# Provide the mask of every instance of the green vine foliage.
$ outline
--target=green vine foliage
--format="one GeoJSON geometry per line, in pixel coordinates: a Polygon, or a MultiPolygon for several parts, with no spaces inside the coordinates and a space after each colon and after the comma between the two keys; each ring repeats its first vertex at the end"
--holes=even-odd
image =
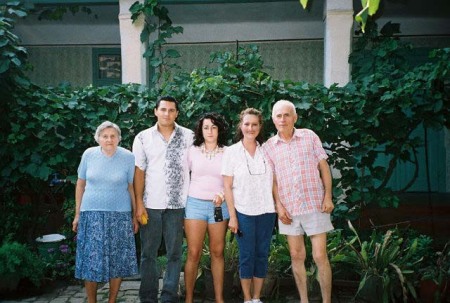
{"type": "Polygon", "coordinates": [[[4,162],[1,173],[4,178],[0,186],[4,186],[8,183],[15,183],[27,176],[45,180],[54,172],[67,171],[66,175],[74,175],[80,155],[88,147],[96,144],[93,137],[96,127],[105,120],[116,122],[122,129],[122,145],[127,148],[131,147],[132,140],[136,133],[154,123],[153,108],[157,93],[142,86],[130,84],[96,88],[91,86],[75,90],[70,87],[44,88],[35,86],[14,96],[16,102],[11,103],[10,127],[11,131],[6,138],[8,144],[1,149],[4,162]]]}
{"type": "MultiPolygon", "coordinates": [[[[359,38],[352,60],[355,72],[353,81],[344,87],[332,86],[328,88],[320,84],[275,80],[269,75],[256,45],[240,49],[236,52],[212,53],[210,67],[198,68],[188,74],[179,73],[164,81],[162,87],[150,89],[144,86],[127,84],[102,87],[89,86],[77,89],[67,86],[52,88],[22,85],[20,78],[26,66],[22,63],[2,74],[2,82],[12,83],[7,89],[11,97],[3,108],[0,153],[0,187],[14,192],[41,191],[48,186],[49,175],[58,172],[74,181],[81,154],[88,147],[96,144],[92,137],[96,127],[104,120],[114,121],[121,127],[123,135],[122,146],[130,148],[135,134],[155,123],[153,109],[157,96],[171,94],[181,101],[180,124],[192,127],[198,116],[206,111],[215,111],[223,114],[232,126],[236,127],[240,111],[247,107],[256,107],[264,113],[266,138],[275,132],[271,119],[271,107],[276,100],[285,99],[293,101],[299,114],[298,126],[313,129],[322,139],[330,156],[329,162],[341,175],[334,180],[333,194],[336,204],[334,213],[336,226],[342,226],[346,219],[357,219],[360,210],[370,203],[386,206],[398,204],[398,199],[387,185],[394,169],[402,160],[417,164],[417,148],[424,142],[410,134],[418,127],[439,128],[448,125],[449,109],[449,49],[435,50],[429,63],[413,67],[408,65],[402,58],[408,49],[383,28],[381,36],[374,27],[370,31],[369,24],[365,35],[359,38]],[[387,167],[378,164],[377,159],[382,156],[391,160],[387,167]]],[[[13,55],[1,58],[0,67],[13,57],[22,58],[24,50],[18,46],[10,48],[13,55]]],[[[136,11],[146,9],[157,1],[147,1],[144,6],[135,7],[136,11]]],[[[10,33],[10,27],[3,25],[2,39],[10,33]]],[[[0,44],[2,53],[10,44],[0,44]]],[[[231,143],[235,130],[228,135],[231,143]]]]}
{"type": "Polygon", "coordinates": [[[146,0],[142,3],[137,1],[129,8],[132,14],[131,18],[134,22],[144,15],[144,27],[140,37],[142,43],[148,44],[144,57],[148,58],[150,67],[152,72],[151,83],[154,87],[169,79],[171,69],[175,69],[179,66],[174,63],[170,64],[167,59],[180,58],[180,53],[174,49],[163,49],[163,47],[173,35],[183,33],[183,28],[179,26],[173,26],[169,14],[168,9],[160,4],[158,0],[146,0]]]}
{"type": "MultiPolygon", "coordinates": [[[[33,7],[33,13],[38,15],[38,20],[62,20],[64,15],[70,13],[73,15],[80,13],[83,13],[89,15],[93,13],[92,9],[86,6],[81,6],[77,4],[66,4],[62,5],[37,5],[33,7]]],[[[92,16],[96,19],[99,17],[95,14],[92,16]]]]}
{"type": "MultiPolygon", "coordinates": [[[[26,89],[30,83],[25,74],[27,68],[28,58],[28,54],[26,49],[20,45],[20,38],[11,32],[14,27],[16,18],[21,18],[27,16],[27,9],[17,2],[13,2],[6,5],[0,5],[0,90],[1,94],[0,103],[0,117],[7,115],[8,108],[7,104],[13,101],[12,91],[21,89],[22,87],[26,89]]],[[[0,119],[0,129],[7,129],[7,121],[0,119]]],[[[3,134],[0,135],[1,142],[5,142],[3,139],[3,134]]]]}
{"type": "Polygon", "coordinates": [[[376,201],[382,206],[396,205],[398,201],[388,188],[387,184],[399,162],[409,162],[415,165],[416,169],[410,181],[401,191],[407,190],[417,178],[418,170],[417,150],[425,143],[412,132],[420,127],[438,129],[448,125],[450,103],[449,96],[449,49],[434,50],[430,55],[430,62],[417,66],[410,66],[403,56],[412,50],[411,45],[402,43],[392,35],[398,30],[398,25],[386,24],[379,35],[375,24],[367,24],[366,34],[359,39],[351,59],[355,71],[354,80],[345,87],[345,92],[351,94],[351,99],[340,112],[345,121],[350,121],[351,129],[344,139],[351,146],[348,150],[354,158],[352,167],[355,173],[355,182],[344,184],[344,188],[352,187],[351,193],[364,204],[376,201]],[[382,156],[390,160],[387,167],[381,166],[376,161],[382,156]]]}

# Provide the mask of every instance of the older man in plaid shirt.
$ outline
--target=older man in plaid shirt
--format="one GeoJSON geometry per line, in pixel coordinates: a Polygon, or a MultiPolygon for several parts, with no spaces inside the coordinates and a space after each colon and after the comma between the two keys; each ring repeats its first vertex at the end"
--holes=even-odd
{"type": "Polygon", "coordinates": [[[279,223],[279,233],[287,235],[291,258],[292,269],[302,303],[308,302],[305,261],[306,255],[304,240],[304,233],[311,238],[313,257],[318,269],[322,298],[322,302],[331,302],[331,285],[332,275],[326,249],[326,232],[333,230],[330,218],[330,214],[334,208],[332,200],[332,179],[330,169],[326,159],[328,158],[317,135],[309,129],[296,129],[294,126],[297,120],[297,116],[294,104],[286,100],[280,100],[273,105],[272,116],[273,122],[278,131],[277,135],[268,140],[263,147],[270,164],[273,168],[275,180],[274,194],[279,223]]]}

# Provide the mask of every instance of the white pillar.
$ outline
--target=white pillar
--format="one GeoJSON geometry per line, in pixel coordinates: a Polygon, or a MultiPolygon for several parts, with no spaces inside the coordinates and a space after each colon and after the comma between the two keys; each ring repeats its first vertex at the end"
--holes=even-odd
{"type": "Polygon", "coordinates": [[[324,52],[324,85],[328,87],[337,82],[338,86],[343,86],[350,81],[350,67],[348,60],[351,50],[353,26],[353,9],[352,0],[326,0],[324,16],[325,27],[324,52]]]}
{"type": "MultiPolygon", "coordinates": [[[[146,44],[141,43],[140,37],[144,24],[144,16],[141,15],[133,24],[131,17],[131,13],[129,9],[136,0],[119,0],[120,6],[119,20],[120,28],[121,49],[122,67],[122,83],[136,83],[146,85],[148,85],[148,67],[147,60],[143,56],[146,50],[146,44]]],[[[143,2],[143,0],[138,1],[143,2]]]]}

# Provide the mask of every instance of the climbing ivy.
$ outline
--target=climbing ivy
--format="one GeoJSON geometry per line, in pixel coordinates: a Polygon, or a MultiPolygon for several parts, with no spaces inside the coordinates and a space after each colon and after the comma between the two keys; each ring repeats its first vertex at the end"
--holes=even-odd
{"type": "Polygon", "coordinates": [[[132,14],[131,19],[135,22],[140,18],[144,18],[144,25],[140,36],[141,42],[148,46],[144,56],[149,59],[149,64],[152,71],[151,85],[156,86],[169,79],[171,68],[178,68],[175,63],[169,64],[167,61],[168,58],[179,58],[180,56],[179,52],[174,49],[163,49],[163,45],[167,43],[167,40],[174,35],[183,33],[183,28],[179,26],[173,26],[172,21],[168,14],[168,9],[160,4],[158,0],[146,0],[142,3],[137,1],[130,7],[130,11],[132,14]]]}
{"type": "MultiPolygon", "coordinates": [[[[181,101],[180,124],[191,127],[199,115],[207,111],[216,111],[224,114],[232,125],[236,126],[239,112],[246,107],[257,107],[264,113],[266,137],[275,132],[270,118],[271,108],[275,100],[286,99],[293,101],[299,114],[298,127],[306,127],[315,130],[323,141],[330,156],[329,163],[341,173],[334,181],[333,195],[336,199],[335,220],[337,226],[347,218],[355,219],[367,204],[376,203],[382,206],[397,205],[399,200],[387,185],[397,164],[405,161],[417,164],[417,150],[424,142],[411,134],[419,127],[436,128],[448,127],[449,107],[449,92],[450,48],[433,51],[429,62],[418,66],[410,66],[403,56],[412,48],[395,38],[395,31],[385,27],[379,33],[375,25],[368,25],[365,35],[359,38],[351,58],[354,69],[354,79],[344,87],[332,86],[328,88],[320,84],[273,79],[264,69],[264,62],[256,46],[239,48],[237,52],[219,52],[211,54],[211,66],[194,69],[190,74],[179,73],[168,79],[160,79],[163,86],[151,89],[137,85],[119,85],[96,88],[90,86],[77,89],[67,86],[48,88],[32,85],[23,75],[26,65],[26,50],[19,46],[17,37],[10,34],[12,20],[1,19],[0,42],[0,52],[9,54],[0,58],[0,66],[9,66],[1,75],[6,94],[12,97],[3,105],[0,153],[0,187],[18,191],[35,190],[47,186],[50,175],[57,172],[75,179],[78,163],[84,149],[95,144],[92,136],[96,126],[106,119],[116,122],[123,130],[123,146],[130,148],[133,136],[154,123],[153,109],[157,95],[171,94],[181,101]],[[389,159],[389,165],[385,167],[378,164],[377,159],[382,156],[389,159]]],[[[229,135],[231,142],[234,130],[229,135]]]]}

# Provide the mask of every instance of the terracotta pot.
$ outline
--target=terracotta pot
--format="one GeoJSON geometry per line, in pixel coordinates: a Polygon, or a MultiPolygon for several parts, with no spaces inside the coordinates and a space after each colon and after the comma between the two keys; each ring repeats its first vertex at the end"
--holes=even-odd
{"type": "Polygon", "coordinates": [[[426,303],[447,302],[446,299],[449,293],[449,281],[446,281],[439,285],[432,280],[421,280],[419,288],[419,297],[422,303],[426,303]]]}
{"type": "Polygon", "coordinates": [[[13,274],[7,274],[5,275],[0,277],[0,293],[6,293],[16,291],[19,283],[20,282],[20,278],[19,275],[13,274]]]}
{"type": "Polygon", "coordinates": [[[20,194],[17,198],[17,203],[21,205],[24,205],[31,204],[32,200],[30,195],[24,194],[20,194]]]}
{"type": "MultiPolygon", "coordinates": [[[[223,295],[225,300],[230,299],[235,295],[234,278],[234,272],[230,271],[226,271],[224,272],[223,295]]],[[[204,282],[205,286],[203,295],[204,295],[206,299],[215,299],[213,280],[212,274],[210,269],[208,268],[204,268],[203,270],[204,278],[204,282]]]]}
{"type": "Polygon", "coordinates": [[[419,295],[421,302],[426,303],[433,303],[434,301],[434,296],[436,292],[437,295],[438,289],[438,285],[432,280],[422,280],[420,283],[419,291],[419,295]]]}

